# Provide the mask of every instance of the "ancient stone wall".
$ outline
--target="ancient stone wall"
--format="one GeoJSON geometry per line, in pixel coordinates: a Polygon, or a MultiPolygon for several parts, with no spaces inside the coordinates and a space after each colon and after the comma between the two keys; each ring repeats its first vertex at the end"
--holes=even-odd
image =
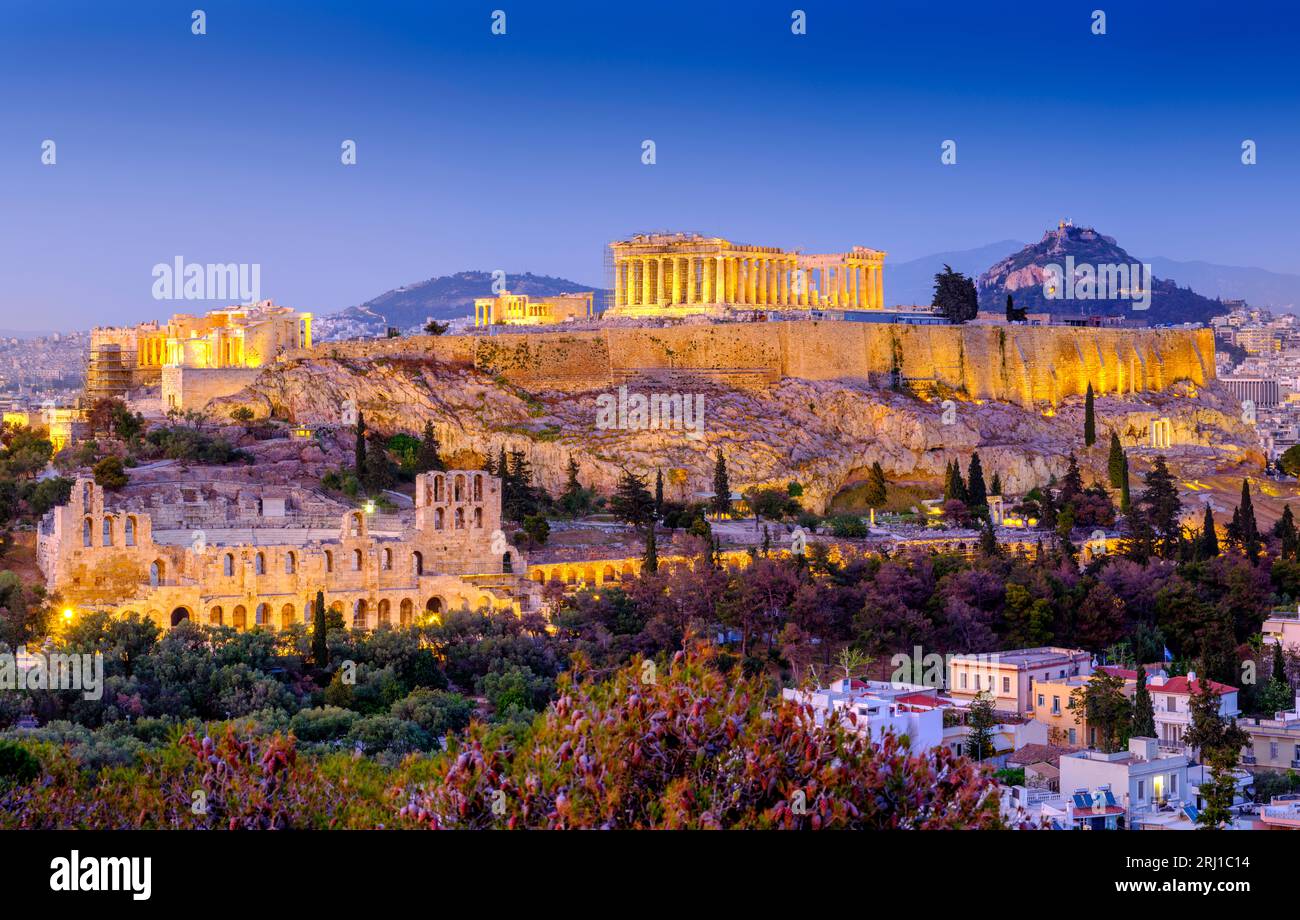
{"type": "Polygon", "coordinates": [[[733,380],[772,380],[783,376],[817,380],[848,378],[887,379],[895,369],[907,380],[930,384],[968,398],[1052,405],[1069,396],[1082,395],[1090,382],[1097,393],[1163,391],[1181,379],[1201,386],[1214,378],[1214,342],[1209,329],[1133,329],[983,324],[937,326],[809,320],[792,322],[681,325],[672,327],[611,327],[603,330],[409,338],[328,344],[296,354],[297,358],[404,356],[469,365],[519,384],[556,389],[588,389],[608,386],[636,375],[675,372],[706,374],[733,380]]]}

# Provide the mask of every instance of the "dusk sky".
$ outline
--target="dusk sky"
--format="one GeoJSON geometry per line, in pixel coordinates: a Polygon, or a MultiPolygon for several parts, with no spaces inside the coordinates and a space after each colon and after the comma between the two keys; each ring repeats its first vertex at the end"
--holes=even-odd
{"type": "Polygon", "coordinates": [[[186,305],[152,300],[152,266],[174,260],[260,263],[263,294],[283,304],[326,314],[398,286],[465,269],[533,271],[601,285],[606,242],[641,230],[694,230],[746,242],[832,253],[859,244],[888,250],[888,263],[1009,238],[1035,240],[1061,217],[1096,227],[1135,254],[1300,272],[1295,220],[1300,190],[1300,77],[1293,54],[1300,13],[1294,4],[1049,2],[954,4],[747,0],[743,3],[381,2],[0,0],[0,265],[4,280],[0,329],[69,329],[163,317],[186,305]],[[1089,14],[1098,6],[1107,12],[1107,35],[1092,35],[1089,14]],[[1258,143],[1258,165],[1241,165],[1242,140],[1258,143]],[[944,139],[958,142],[956,166],[939,163],[944,139]],[[339,162],[344,139],[357,141],[357,166],[339,162]],[[790,33],[794,8],[807,11],[807,35],[790,33]],[[207,13],[207,35],[190,34],[194,8],[207,13]],[[495,8],[506,11],[507,35],[490,34],[495,8]],[[41,165],[41,143],[57,143],[57,165],[41,165]],[[640,162],[645,138],[657,143],[657,164],[640,162]]]}

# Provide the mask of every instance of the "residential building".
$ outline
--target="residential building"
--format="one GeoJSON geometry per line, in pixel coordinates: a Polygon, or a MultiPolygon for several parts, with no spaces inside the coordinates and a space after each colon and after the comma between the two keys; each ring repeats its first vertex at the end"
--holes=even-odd
{"type": "Polygon", "coordinates": [[[1083,650],[1055,647],[1039,647],[984,654],[952,656],[949,663],[948,690],[954,701],[967,706],[979,693],[989,693],[997,711],[1033,715],[1037,683],[1050,680],[1089,675],[1093,668],[1091,655],[1083,650]]]}
{"type": "Polygon", "coordinates": [[[920,752],[944,743],[944,724],[943,709],[946,704],[933,688],[912,684],[841,679],[827,688],[808,691],[788,688],[783,690],[783,699],[810,707],[817,725],[825,725],[828,719],[838,716],[845,724],[878,741],[888,732],[908,737],[912,750],[920,752]]]}
{"type": "Polygon", "coordinates": [[[1282,610],[1273,612],[1265,621],[1262,628],[1264,643],[1275,643],[1280,642],[1284,648],[1295,646],[1300,647],[1300,612],[1282,610]]]}
{"type": "Polygon", "coordinates": [[[1238,720],[1238,725],[1250,734],[1252,741],[1242,756],[1242,765],[1252,770],[1284,772],[1291,770],[1300,770],[1300,693],[1297,694],[1293,710],[1276,712],[1273,718],[1244,718],[1238,720]]]}
{"type": "Polygon", "coordinates": [[[1129,740],[1128,750],[1108,754],[1088,749],[1062,755],[1060,759],[1060,789],[1065,790],[1111,790],[1116,804],[1123,808],[1127,819],[1126,826],[1131,826],[1139,816],[1159,813],[1162,807],[1177,808],[1180,803],[1191,801],[1192,791],[1188,780],[1189,756],[1162,750],[1157,738],[1136,737],[1129,740]]]}

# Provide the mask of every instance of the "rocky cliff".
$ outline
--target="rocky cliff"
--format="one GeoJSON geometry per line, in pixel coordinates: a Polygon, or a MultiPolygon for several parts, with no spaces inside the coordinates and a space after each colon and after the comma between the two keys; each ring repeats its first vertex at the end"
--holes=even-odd
{"type": "MultiPolygon", "coordinates": [[[[270,367],[245,392],[213,403],[212,414],[224,418],[237,405],[307,425],[339,426],[344,403],[350,400],[364,413],[371,430],[418,433],[432,419],[447,457],[460,453],[465,463],[502,448],[525,450],[543,487],[559,492],[570,456],[578,461],[583,482],[611,492],[622,467],[650,475],[663,468],[670,499],[710,489],[714,451],[723,449],[735,488],[800,482],[805,488],[804,506],[822,511],[837,492],[862,480],[873,462],[879,462],[893,481],[937,482],[948,462],[979,448],[986,473],[1000,472],[1007,493],[1016,494],[1061,473],[1072,449],[1099,478],[1104,475],[1107,430],[1114,428],[1132,451],[1135,477],[1141,471],[1152,420],[1168,416],[1173,423],[1175,448],[1167,454],[1185,477],[1203,476],[1245,462],[1258,462],[1253,433],[1238,421],[1236,404],[1213,387],[1178,383],[1158,393],[1101,395],[1097,400],[1099,442],[1089,453],[1082,450],[1082,399],[1071,396],[1045,411],[1004,402],[964,399],[955,394],[918,396],[876,386],[863,379],[813,380],[794,378],[741,386],[681,375],[671,394],[703,400],[702,432],[668,428],[632,430],[602,427],[601,396],[617,398],[617,387],[560,390],[520,385],[470,366],[414,357],[379,357],[296,360],[270,367]]],[[[666,381],[633,383],[628,396],[663,394],[666,381]]]]}

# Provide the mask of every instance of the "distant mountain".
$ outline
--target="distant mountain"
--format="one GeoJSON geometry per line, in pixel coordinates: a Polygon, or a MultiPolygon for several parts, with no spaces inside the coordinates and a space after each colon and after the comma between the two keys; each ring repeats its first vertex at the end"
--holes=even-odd
{"type": "Polygon", "coordinates": [[[1025,246],[1024,241],[1004,240],[972,249],[942,252],[899,263],[887,263],[884,277],[885,299],[889,305],[928,305],[932,302],[934,287],[934,276],[943,271],[945,265],[972,278],[976,277],[990,265],[1025,246]]]}
{"type": "Polygon", "coordinates": [[[1038,243],[1029,245],[997,262],[977,279],[981,309],[999,311],[1004,310],[1007,293],[1012,294],[1016,308],[1062,315],[1083,314],[1130,317],[1144,320],[1152,325],[1208,321],[1211,317],[1227,312],[1221,301],[1207,298],[1172,280],[1161,280],[1152,267],[1149,305],[1144,309],[1135,309],[1136,303],[1128,290],[1085,291],[1086,271],[1099,272],[1106,266],[1120,266],[1140,270],[1143,261],[1128,254],[1113,238],[1086,227],[1061,226],[1046,232],[1038,243]],[[1064,272],[1071,256],[1075,264],[1074,278],[1063,278],[1062,297],[1048,298],[1043,281],[1049,277],[1048,266],[1055,265],[1064,272]]]}
{"type": "Polygon", "coordinates": [[[1226,266],[1200,261],[1178,261],[1162,257],[1150,257],[1142,260],[1151,263],[1155,276],[1169,279],[1190,287],[1205,296],[1226,299],[1242,299],[1252,306],[1295,312],[1300,308],[1300,275],[1275,272],[1259,268],[1226,266]]]}
{"type": "MultiPolygon", "coordinates": [[[[492,295],[493,275],[484,271],[466,271],[396,288],[362,304],[316,318],[313,328],[315,338],[324,341],[339,338],[366,335],[382,335],[389,326],[405,331],[421,327],[431,318],[442,321],[473,317],[473,299],[492,295]]],[[[597,307],[604,302],[605,292],[598,288],[561,278],[530,273],[506,274],[508,291],[537,298],[575,291],[596,291],[597,307]]]]}

